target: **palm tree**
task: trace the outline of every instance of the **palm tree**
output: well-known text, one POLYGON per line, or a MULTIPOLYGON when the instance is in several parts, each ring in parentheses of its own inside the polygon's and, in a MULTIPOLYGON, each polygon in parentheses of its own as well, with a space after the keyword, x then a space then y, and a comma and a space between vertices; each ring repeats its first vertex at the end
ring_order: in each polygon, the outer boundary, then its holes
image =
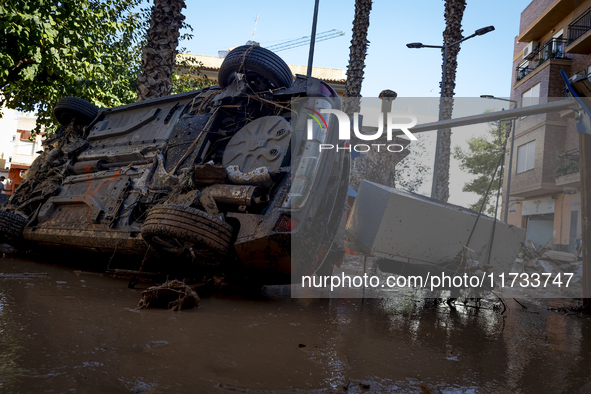
POLYGON ((360 95, 364 75, 365 59, 369 42, 367 38, 368 29, 370 24, 369 20, 372 4, 372 0, 355 0, 355 10, 352 33, 349 62, 347 70, 347 77, 345 87, 345 97, 350 97, 354 99, 345 100, 344 108, 346 113, 350 115, 358 109, 360 95))
POLYGON ((172 89, 172 72, 174 67, 181 27, 185 18, 181 10, 186 7, 184 0, 155 0, 151 12, 150 25, 147 32, 147 42, 142 51, 142 73, 138 78, 138 85, 137 89, 138 101, 169 95, 172 89))
MULTIPOLYGON (((451 146, 451 129, 441 129, 441 136, 439 144, 439 155, 437 177, 437 183, 436 198, 442 201, 447 201, 449 197, 449 178, 451 146)), ((446 27, 443 33, 444 46, 457 42, 463 38, 462 31, 462 21, 463 15, 466 5, 466 0, 445 0, 445 8, 444 15, 446 23, 446 27)), ((448 48, 447 64, 446 69, 444 98, 441 103, 442 107, 442 120, 451 119, 453 107, 453 101, 457 64, 457 56, 460 49, 460 45, 455 45, 448 48)), ((442 48, 442 58, 445 52, 442 48)), ((443 63, 447 60, 443 58, 443 63)))

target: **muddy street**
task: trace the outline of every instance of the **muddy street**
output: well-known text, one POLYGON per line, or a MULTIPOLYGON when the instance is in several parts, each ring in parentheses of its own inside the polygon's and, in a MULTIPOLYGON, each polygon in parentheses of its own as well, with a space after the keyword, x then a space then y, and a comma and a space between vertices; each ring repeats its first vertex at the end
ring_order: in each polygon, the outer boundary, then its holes
POLYGON ((512 300, 507 301, 508 308, 503 317, 486 302, 478 309, 459 303, 455 311, 444 304, 434 308, 424 308, 423 301, 405 297, 386 299, 291 299, 285 287, 273 287, 258 295, 225 294, 202 298, 198 308, 181 312, 159 309, 136 310, 145 283, 132 290, 127 288, 127 281, 65 267, 58 267, 34 261, 4 257, 0 262, 0 390, 4 392, 225 392, 267 392, 336 392, 347 386, 349 392, 519 392, 588 392, 591 388, 591 319, 547 310, 548 305, 560 305, 549 301, 527 302, 525 310, 512 300))

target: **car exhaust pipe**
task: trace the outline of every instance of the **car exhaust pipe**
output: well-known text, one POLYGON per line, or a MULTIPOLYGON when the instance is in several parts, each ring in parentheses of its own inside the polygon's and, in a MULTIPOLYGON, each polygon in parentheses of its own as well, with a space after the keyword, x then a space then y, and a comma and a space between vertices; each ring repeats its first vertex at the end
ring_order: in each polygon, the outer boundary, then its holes
POLYGON ((105 162, 102 160, 96 160, 94 161, 86 161, 78 162, 73 165, 73 172, 78 175, 88 173, 92 173, 107 169, 104 166, 105 162))
POLYGON ((147 159, 141 160, 119 162, 109 163, 102 160, 77 162, 73 166, 69 167, 71 171, 78 175, 82 174, 91 173, 107 170, 113 168, 124 167, 130 165, 145 165, 153 163, 157 160, 155 159, 147 159))
POLYGON ((203 190, 200 201, 206 211, 211 214, 218 215, 219 211, 217 204, 225 204, 238 206, 240 210, 244 210, 248 207, 259 206, 269 202, 268 194, 261 188, 257 186, 217 184, 208 187, 203 190))

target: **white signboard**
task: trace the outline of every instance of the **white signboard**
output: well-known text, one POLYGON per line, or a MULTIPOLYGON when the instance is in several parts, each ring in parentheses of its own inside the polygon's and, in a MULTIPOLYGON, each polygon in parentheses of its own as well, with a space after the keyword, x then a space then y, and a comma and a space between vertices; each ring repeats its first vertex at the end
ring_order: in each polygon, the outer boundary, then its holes
POLYGON ((534 215, 554 213, 554 208, 555 200, 550 197, 544 197, 531 200, 527 200, 522 202, 522 216, 530 215, 534 215))

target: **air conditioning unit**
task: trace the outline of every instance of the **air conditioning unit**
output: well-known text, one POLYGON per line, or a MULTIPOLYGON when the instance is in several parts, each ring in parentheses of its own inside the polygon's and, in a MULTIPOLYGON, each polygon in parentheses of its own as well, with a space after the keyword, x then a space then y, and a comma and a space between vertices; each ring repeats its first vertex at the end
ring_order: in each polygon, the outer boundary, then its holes
POLYGON ((528 44, 523 50, 523 54, 522 58, 526 58, 533 53, 533 51, 537 49, 538 44, 537 41, 533 41, 529 43, 528 44))

